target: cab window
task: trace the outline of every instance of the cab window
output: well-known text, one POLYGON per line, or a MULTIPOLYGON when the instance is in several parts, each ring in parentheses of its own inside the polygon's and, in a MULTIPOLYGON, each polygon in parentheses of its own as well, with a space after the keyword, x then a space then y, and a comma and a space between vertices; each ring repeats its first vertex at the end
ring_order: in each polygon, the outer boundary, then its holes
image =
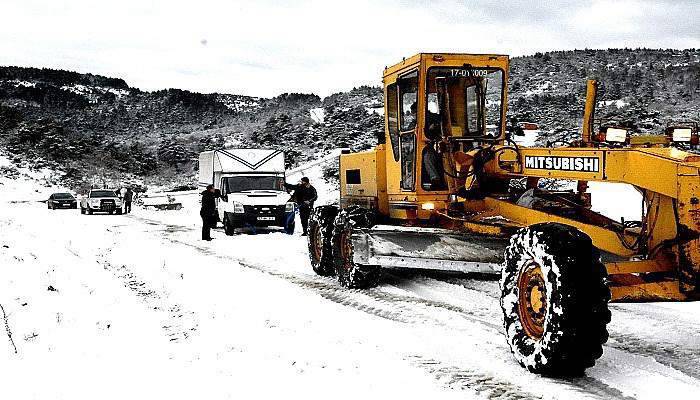
POLYGON ((503 83, 504 75, 502 70, 490 68, 440 68, 430 68, 427 77, 427 85, 426 90, 427 96, 425 136, 430 139, 438 139, 442 134, 457 137, 464 136, 485 136, 498 137, 501 133, 501 115, 503 104, 503 83))
POLYGON ((397 85, 396 83, 388 85, 386 91, 387 122, 390 142, 392 147, 394 160, 398 162, 400 157, 398 114, 398 100, 397 85))
POLYGON ((416 160, 416 135, 415 130, 417 123, 418 78, 418 71, 414 71, 402 76, 398 79, 400 115, 400 141, 401 161, 401 189, 407 191, 411 191, 415 190, 416 160))
POLYGON ((399 80, 399 86, 401 121, 400 127, 401 132, 407 132, 415 129, 417 122, 417 102, 418 80, 418 72, 415 71, 403 76, 399 80))
POLYGON ((480 122, 481 123, 479 116, 480 116, 479 104, 477 97, 477 86, 469 86, 466 90, 466 132, 470 135, 479 135, 481 130, 480 122))
POLYGON ((401 190, 413 191, 415 187, 415 159, 416 155, 415 152, 416 142, 415 133, 405 133, 401 135, 401 170, 402 174, 401 183, 401 190))

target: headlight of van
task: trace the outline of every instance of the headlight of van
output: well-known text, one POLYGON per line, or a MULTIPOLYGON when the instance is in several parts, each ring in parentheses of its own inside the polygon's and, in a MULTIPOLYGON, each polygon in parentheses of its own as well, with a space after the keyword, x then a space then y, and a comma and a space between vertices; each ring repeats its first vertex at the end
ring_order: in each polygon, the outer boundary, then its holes
POLYGON ((116 206, 121 206, 122 200, 118 199, 116 199, 115 202, 116 206))
POLYGON ((285 212, 294 212, 294 210, 295 204, 292 202, 287 202, 285 206, 285 212))
POLYGON ((95 206, 101 205, 100 204, 100 200, 98 199, 91 199, 90 201, 90 205, 95 206))
POLYGON ((242 214, 246 211, 244 211, 244 207, 242 203, 234 202, 233 205, 233 212, 238 214, 242 214))

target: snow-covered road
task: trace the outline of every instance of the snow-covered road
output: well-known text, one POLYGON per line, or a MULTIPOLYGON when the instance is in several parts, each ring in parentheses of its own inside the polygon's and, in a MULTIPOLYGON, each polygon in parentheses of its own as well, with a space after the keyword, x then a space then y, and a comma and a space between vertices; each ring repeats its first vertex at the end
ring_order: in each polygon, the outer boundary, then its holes
POLYGON ((307 258, 304 238, 275 233, 229 237, 215 230, 213 242, 199 242, 199 221, 194 203, 179 211, 156 212, 139 209, 127 216, 82 216, 76 210, 50 211, 38 202, 15 203, 0 197, 0 300, 12 339, 0 329, 1 398, 207 398, 401 398, 447 398, 536 399, 540 398, 655 399, 662 397, 694 398, 700 389, 700 304, 644 304, 614 305, 610 339, 598 364, 582 378, 558 381, 528 374, 514 362, 502 334, 497 283, 460 276, 387 273, 378 288, 365 291, 342 290, 333 279, 314 276, 307 258))

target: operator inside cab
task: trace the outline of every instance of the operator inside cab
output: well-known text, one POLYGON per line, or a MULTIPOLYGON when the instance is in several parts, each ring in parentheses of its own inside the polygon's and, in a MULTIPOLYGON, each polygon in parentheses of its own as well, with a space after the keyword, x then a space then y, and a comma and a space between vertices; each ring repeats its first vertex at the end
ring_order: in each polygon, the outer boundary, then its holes
POLYGON ((466 66, 462 68, 431 68, 428 72, 424 132, 425 146, 422 152, 422 166, 421 183, 424 190, 436 191, 448 189, 446 176, 453 178, 458 186, 463 186, 464 180, 459 177, 468 170, 468 165, 459 165, 464 160, 470 159, 465 155, 472 149, 479 138, 497 138, 501 135, 500 124, 503 95, 503 73, 500 69, 478 69, 466 66))
MULTIPOLYGON (((429 107, 425 115, 425 134, 426 144, 422 152, 422 171, 421 175, 422 185, 424 189, 437 190, 446 190, 446 184, 442 158, 437 149, 442 138, 441 129, 442 131, 441 120, 439 113, 431 111, 429 107)), ((411 108, 417 107, 415 102, 411 108)))

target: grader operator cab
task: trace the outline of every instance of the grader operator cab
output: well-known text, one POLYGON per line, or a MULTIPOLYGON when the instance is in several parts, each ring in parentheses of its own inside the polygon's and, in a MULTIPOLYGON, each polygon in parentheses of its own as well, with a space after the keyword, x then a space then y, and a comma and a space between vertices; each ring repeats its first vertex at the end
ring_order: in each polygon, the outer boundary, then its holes
POLYGON ((510 138, 519 128, 506 122, 508 56, 498 55, 419 54, 385 69, 383 78, 385 102, 386 142, 370 151, 340 155, 340 206, 317 207, 310 222, 309 247, 312 266, 319 275, 337 275, 340 284, 349 288, 364 288, 376 284, 381 268, 415 268, 501 274, 501 300, 506 338, 517 361, 531 372, 549 375, 577 375, 595 364, 608 337, 609 301, 674 301, 698 299, 700 292, 700 156, 682 150, 698 144, 698 124, 680 123, 657 135, 633 136, 624 126, 608 125, 593 132, 596 83, 589 80, 581 139, 560 147, 520 147, 510 138), (617 221, 592 211, 588 182, 625 182, 641 192, 642 214, 639 221, 617 221), (573 184, 569 191, 541 184, 546 180, 567 180, 573 184))

